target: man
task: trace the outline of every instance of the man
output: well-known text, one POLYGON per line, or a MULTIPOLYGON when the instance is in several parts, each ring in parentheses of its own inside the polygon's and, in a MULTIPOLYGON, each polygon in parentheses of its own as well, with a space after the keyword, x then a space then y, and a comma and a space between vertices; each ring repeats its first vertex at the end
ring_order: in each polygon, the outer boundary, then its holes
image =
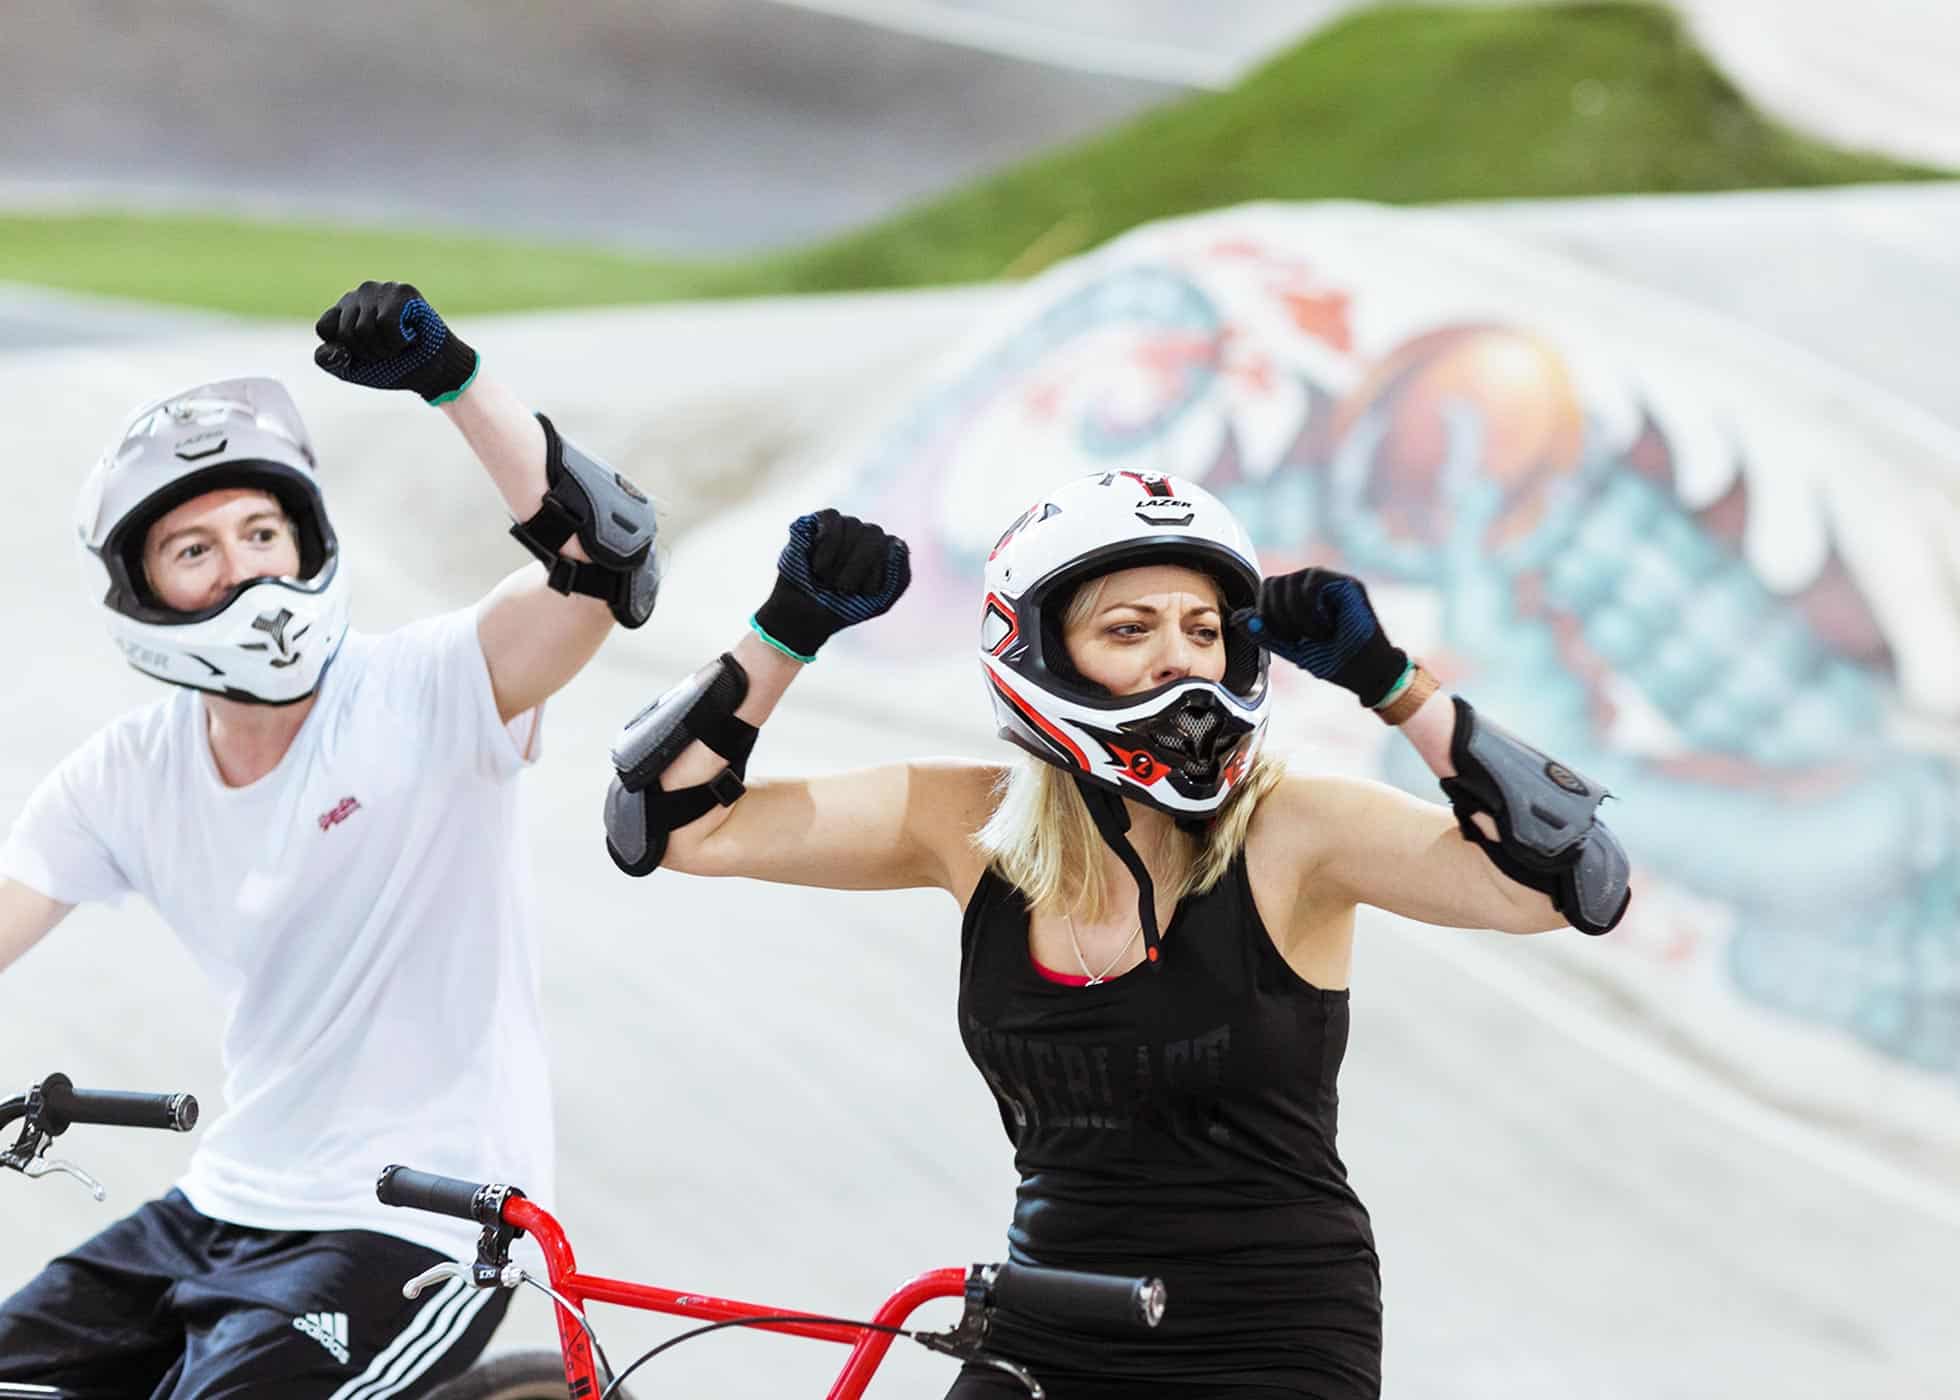
POLYGON ((307 436, 286 390, 270 379, 229 380, 182 392, 141 412, 83 486, 78 526, 97 603, 131 665, 179 689, 101 730, 38 786, 0 852, 0 971, 81 903, 141 893, 180 936, 225 1000, 225 1114, 207 1128, 179 1186, 53 1263, 0 1308, 0 1378, 58 1384, 70 1395, 401 1397, 417 1395, 468 1366, 500 1319, 508 1293, 450 1285, 410 1303, 399 1285, 440 1258, 470 1253, 470 1227, 378 1205, 372 1182, 389 1161, 550 1191, 552 1143, 549 1085, 536 994, 536 951, 514 778, 536 756, 540 706, 588 662, 615 623, 644 623, 657 587, 652 510, 637 491, 523 408, 410 285, 364 282, 320 318, 317 363, 351 384, 418 391, 457 425, 519 523, 512 531, 538 557, 473 607, 376 637, 348 631, 347 582, 307 436))

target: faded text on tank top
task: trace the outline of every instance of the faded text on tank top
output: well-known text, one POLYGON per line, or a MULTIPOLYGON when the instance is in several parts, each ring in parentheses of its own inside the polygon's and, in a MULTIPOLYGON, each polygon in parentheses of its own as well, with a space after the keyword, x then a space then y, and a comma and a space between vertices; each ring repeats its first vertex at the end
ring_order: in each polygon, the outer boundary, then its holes
POLYGON ((1223 1023, 1192 1036, 1155 1042, 1099 1043, 1041 1038, 987 1028, 968 1016, 965 1027, 968 1050, 1012 1122, 1017 1143, 1027 1133, 1072 1129, 1111 1132, 1132 1132, 1139 1115, 1157 1118, 1161 1126, 1194 1130, 1221 1142, 1230 1135, 1213 1113, 1231 1047, 1231 1026, 1223 1023))

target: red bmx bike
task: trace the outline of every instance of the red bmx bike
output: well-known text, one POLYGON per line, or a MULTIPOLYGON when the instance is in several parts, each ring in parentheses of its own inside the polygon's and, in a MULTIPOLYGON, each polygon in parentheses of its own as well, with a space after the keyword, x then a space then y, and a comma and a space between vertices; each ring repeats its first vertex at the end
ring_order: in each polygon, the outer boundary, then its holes
POLYGON ((723 1328, 750 1327, 838 1343, 850 1349, 827 1400, 858 1400, 896 1338, 903 1337, 954 1359, 993 1366, 1017 1378, 1036 1400, 1044 1394, 1037 1378, 987 1347, 994 1306, 1001 1303, 1071 1328, 1155 1327, 1163 1315, 1166 1291, 1159 1280, 1095 1275, 1008 1263, 933 1270, 901 1284, 868 1320, 858 1321, 625 1282, 580 1272, 559 1222, 512 1185, 480 1184, 390 1165, 380 1175, 376 1193, 382 1202, 472 1221, 483 1227, 473 1263, 444 1262, 403 1285, 409 1298, 444 1279, 461 1278, 478 1287, 535 1287, 554 1299, 561 1351, 521 1353, 492 1360, 451 1382, 437 1394, 447 1400, 617 1400, 628 1377, 661 1353, 685 1341, 723 1328), (615 1371, 585 1314, 592 1301, 703 1320, 703 1326, 680 1333, 615 1371), (955 1327, 930 1333, 903 1325, 918 1306, 941 1296, 964 1298, 964 1312, 955 1327), (545 1256, 548 1277, 541 1281, 508 1257, 511 1244, 528 1232, 545 1256))

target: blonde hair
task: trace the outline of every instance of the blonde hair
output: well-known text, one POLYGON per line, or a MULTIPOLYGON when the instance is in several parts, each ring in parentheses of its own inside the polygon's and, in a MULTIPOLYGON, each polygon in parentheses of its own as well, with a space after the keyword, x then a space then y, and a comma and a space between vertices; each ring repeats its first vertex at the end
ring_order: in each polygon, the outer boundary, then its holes
MULTIPOLYGON (((996 807, 973 839, 998 874, 1022 892, 1034 912, 1099 921, 1114 915, 1117 903, 1102 853, 1107 847, 1071 774, 1043 761, 1023 756, 1007 769, 996 786, 996 807)), ((1164 874, 1154 900, 1161 925, 1185 895, 1210 891, 1224 875, 1241 849, 1258 803, 1284 777, 1284 763, 1262 752, 1199 837, 1173 826, 1159 850, 1139 852, 1164 874)))
MULTIPOLYGON (((1034 912, 1100 921, 1114 914, 1116 901, 1102 853, 1107 848, 1072 774, 1046 762, 1024 755, 1007 769, 997 784, 994 810, 972 839, 1001 877, 1020 890, 1034 912)), ((1154 900, 1160 923, 1168 923, 1171 912, 1187 894, 1209 892, 1224 875, 1242 848, 1256 805, 1284 777, 1284 763, 1261 753, 1198 837, 1173 825, 1159 850, 1139 853, 1159 868, 1169 865, 1154 900)), ((1081 587, 1063 612, 1063 631, 1072 630, 1092 614, 1108 575, 1100 576, 1081 587)))

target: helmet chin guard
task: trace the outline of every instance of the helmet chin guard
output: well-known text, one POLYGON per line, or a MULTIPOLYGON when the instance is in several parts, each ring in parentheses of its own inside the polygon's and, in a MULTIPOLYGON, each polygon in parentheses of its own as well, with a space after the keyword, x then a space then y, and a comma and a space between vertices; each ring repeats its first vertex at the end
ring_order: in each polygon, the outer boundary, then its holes
POLYGON ((1248 704, 1215 681, 1187 678, 1136 696, 1071 699, 1037 691, 1040 701, 1029 698, 1031 688, 1001 679, 1002 668, 989 664, 986 670, 1001 736, 1039 758, 1071 771, 1077 777, 1158 808, 1182 820, 1209 818, 1246 773, 1265 732, 1264 706, 1248 704))
POLYGON ((76 514, 84 590, 132 667, 163 680, 245 702, 277 705, 296 702, 312 694, 346 635, 350 599, 335 537, 318 484, 312 445, 289 393, 275 380, 246 377, 204 385, 164 399, 140 411, 84 482, 76 514), (266 492, 278 500, 296 528, 301 563, 298 576, 244 580, 211 606, 194 612, 169 610, 157 599, 144 572, 143 549, 149 527, 170 510, 208 492, 241 487, 266 492))
POLYGON ((1117 570, 1151 564, 1181 564, 1200 569, 1218 581, 1222 612, 1256 604, 1261 574, 1250 541, 1223 504, 1193 483, 1172 477, 1111 471, 1064 484, 1017 518, 997 543, 987 562, 979 652, 1001 736, 1032 754, 1074 774, 1081 783, 1159 808, 1183 822, 1202 822, 1215 813, 1249 770, 1265 734, 1270 702, 1266 654, 1251 640, 1226 632, 1227 666, 1222 681, 1185 677, 1143 693, 1117 696, 1082 678, 1065 651, 1060 617, 1080 583, 1117 570))

